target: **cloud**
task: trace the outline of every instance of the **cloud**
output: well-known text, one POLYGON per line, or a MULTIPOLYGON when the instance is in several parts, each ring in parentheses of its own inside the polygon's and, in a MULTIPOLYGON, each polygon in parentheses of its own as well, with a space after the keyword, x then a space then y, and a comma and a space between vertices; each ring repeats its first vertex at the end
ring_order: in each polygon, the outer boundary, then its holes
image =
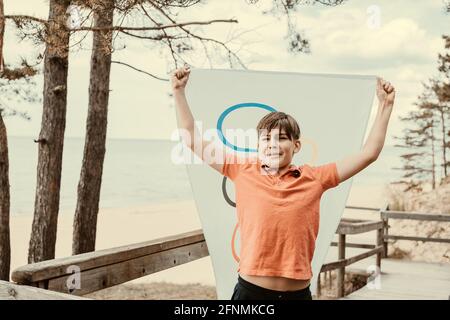
MULTIPOLYGON (((287 52, 286 21, 269 15, 263 17, 260 6, 249 5, 244 1, 230 1, 225 4, 211 1, 206 5, 183 11, 179 21, 195 21, 224 18, 238 18, 239 24, 215 24, 203 27, 202 35, 223 40, 248 30, 231 44, 236 49, 243 45, 240 53, 251 69, 279 71, 360 74, 379 74, 395 84, 398 94, 395 112, 400 114, 408 110, 422 89, 420 81, 424 81, 436 73, 437 53, 443 51, 442 37, 448 18, 442 14, 442 4, 441 0, 425 1, 413 6, 408 0, 393 1, 379 1, 381 12, 381 24, 379 29, 369 28, 367 8, 374 3, 367 1, 352 1, 338 7, 316 6, 301 6, 298 12, 293 16, 299 28, 311 42, 312 54, 294 56, 287 52)), ((108 137, 153 138, 169 138, 172 130, 176 125, 172 100, 167 98, 169 84, 156 81, 123 66, 112 65, 111 89, 108 137), (151 124, 148 120, 157 117, 151 124)), ((71 54, 69 66, 69 99, 66 136, 83 136, 87 109, 87 97, 89 77, 90 51, 86 50, 71 54)), ((114 52, 113 59, 132 64, 137 67, 164 77, 168 76, 165 58, 159 55, 159 48, 142 41, 126 41, 127 48, 114 52)), ((6 14, 20 13, 36 15, 45 18, 48 14, 48 1, 32 1, 19 0, 5 2, 6 14)), ((41 106, 28 106, 34 116, 32 122, 9 119, 9 132, 20 135, 30 132, 34 135, 40 131, 41 106)), ((36 49, 24 44, 18 45, 16 36, 8 33, 6 41, 6 56, 10 62, 23 52, 36 53, 36 49)), ((391 130, 399 130, 402 126, 392 115, 391 130)), ((193 55, 199 57, 198 61, 202 61, 203 47, 199 48, 193 55)), ((91 46, 91 39, 84 44, 87 49, 91 46)), ((201 67, 210 67, 206 63, 201 67)))
POLYGON ((407 65, 409 66, 402 66, 398 68, 397 79, 401 81, 410 82, 418 82, 422 81, 426 79, 426 75, 422 72, 420 71, 412 65, 407 65))
POLYGON ((388 21, 382 21, 379 28, 371 28, 368 24, 366 13, 356 9, 347 9, 334 12, 327 12, 323 14, 315 25, 310 27, 310 36, 313 40, 312 48, 314 53, 318 54, 330 63, 337 63, 348 68, 366 68, 393 67, 400 66, 405 63, 414 63, 418 64, 429 63, 435 56, 442 45, 440 37, 430 35, 412 19, 399 17, 388 21))

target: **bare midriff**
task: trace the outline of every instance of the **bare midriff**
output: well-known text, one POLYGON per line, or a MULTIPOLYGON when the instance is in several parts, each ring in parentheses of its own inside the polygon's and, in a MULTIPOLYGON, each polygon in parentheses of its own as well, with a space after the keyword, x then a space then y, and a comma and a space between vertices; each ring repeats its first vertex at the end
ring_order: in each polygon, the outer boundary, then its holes
POLYGON ((243 279, 249 282, 264 288, 273 290, 282 291, 293 291, 300 290, 306 288, 310 284, 310 280, 304 280, 287 278, 283 277, 271 276, 259 276, 239 274, 243 279))

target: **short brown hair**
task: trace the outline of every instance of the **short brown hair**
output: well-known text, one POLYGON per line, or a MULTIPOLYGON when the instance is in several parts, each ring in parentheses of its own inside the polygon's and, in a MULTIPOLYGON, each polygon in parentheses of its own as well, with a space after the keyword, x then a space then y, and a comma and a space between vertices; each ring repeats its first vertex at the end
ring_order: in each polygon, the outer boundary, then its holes
POLYGON ((258 136, 260 135, 262 130, 268 130, 269 133, 272 129, 279 128, 281 133, 281 129, 284 129, 290 140, 298 140, 301 134, 299 126, 296 120, 291 116, 283 112, 275 111, 264 116, 258 123, 257 128, 258 136))

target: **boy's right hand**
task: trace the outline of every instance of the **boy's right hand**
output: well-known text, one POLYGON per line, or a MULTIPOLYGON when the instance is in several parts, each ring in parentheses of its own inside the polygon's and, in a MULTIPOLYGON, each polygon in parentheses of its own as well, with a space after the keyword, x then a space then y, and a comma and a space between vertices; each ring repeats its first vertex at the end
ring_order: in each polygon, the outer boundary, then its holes
POLYGON ((190 70, 189 66, 185 66, 182 68, 176 69, 172 75, 171 80, 173 90, 176 91, 184 89, 186 85, 189 78, 190 70))

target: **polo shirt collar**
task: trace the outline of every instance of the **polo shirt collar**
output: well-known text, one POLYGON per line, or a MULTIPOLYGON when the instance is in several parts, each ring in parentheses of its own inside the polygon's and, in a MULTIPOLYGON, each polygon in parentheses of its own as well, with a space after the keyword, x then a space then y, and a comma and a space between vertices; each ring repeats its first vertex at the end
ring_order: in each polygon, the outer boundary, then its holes
MULTIPOLYGON (((295 177, 300 177, 301 173, 301 170, 296 166, 292 164, 291 163, 288 169, 283 175, 283 176, 287 174, 288 173, 295 177)), ((258 161, 258 165, 260 169, 265 169, 265 167, 269 167, 267 165, 263 164, 259 158, 256 160, 258 161)))

